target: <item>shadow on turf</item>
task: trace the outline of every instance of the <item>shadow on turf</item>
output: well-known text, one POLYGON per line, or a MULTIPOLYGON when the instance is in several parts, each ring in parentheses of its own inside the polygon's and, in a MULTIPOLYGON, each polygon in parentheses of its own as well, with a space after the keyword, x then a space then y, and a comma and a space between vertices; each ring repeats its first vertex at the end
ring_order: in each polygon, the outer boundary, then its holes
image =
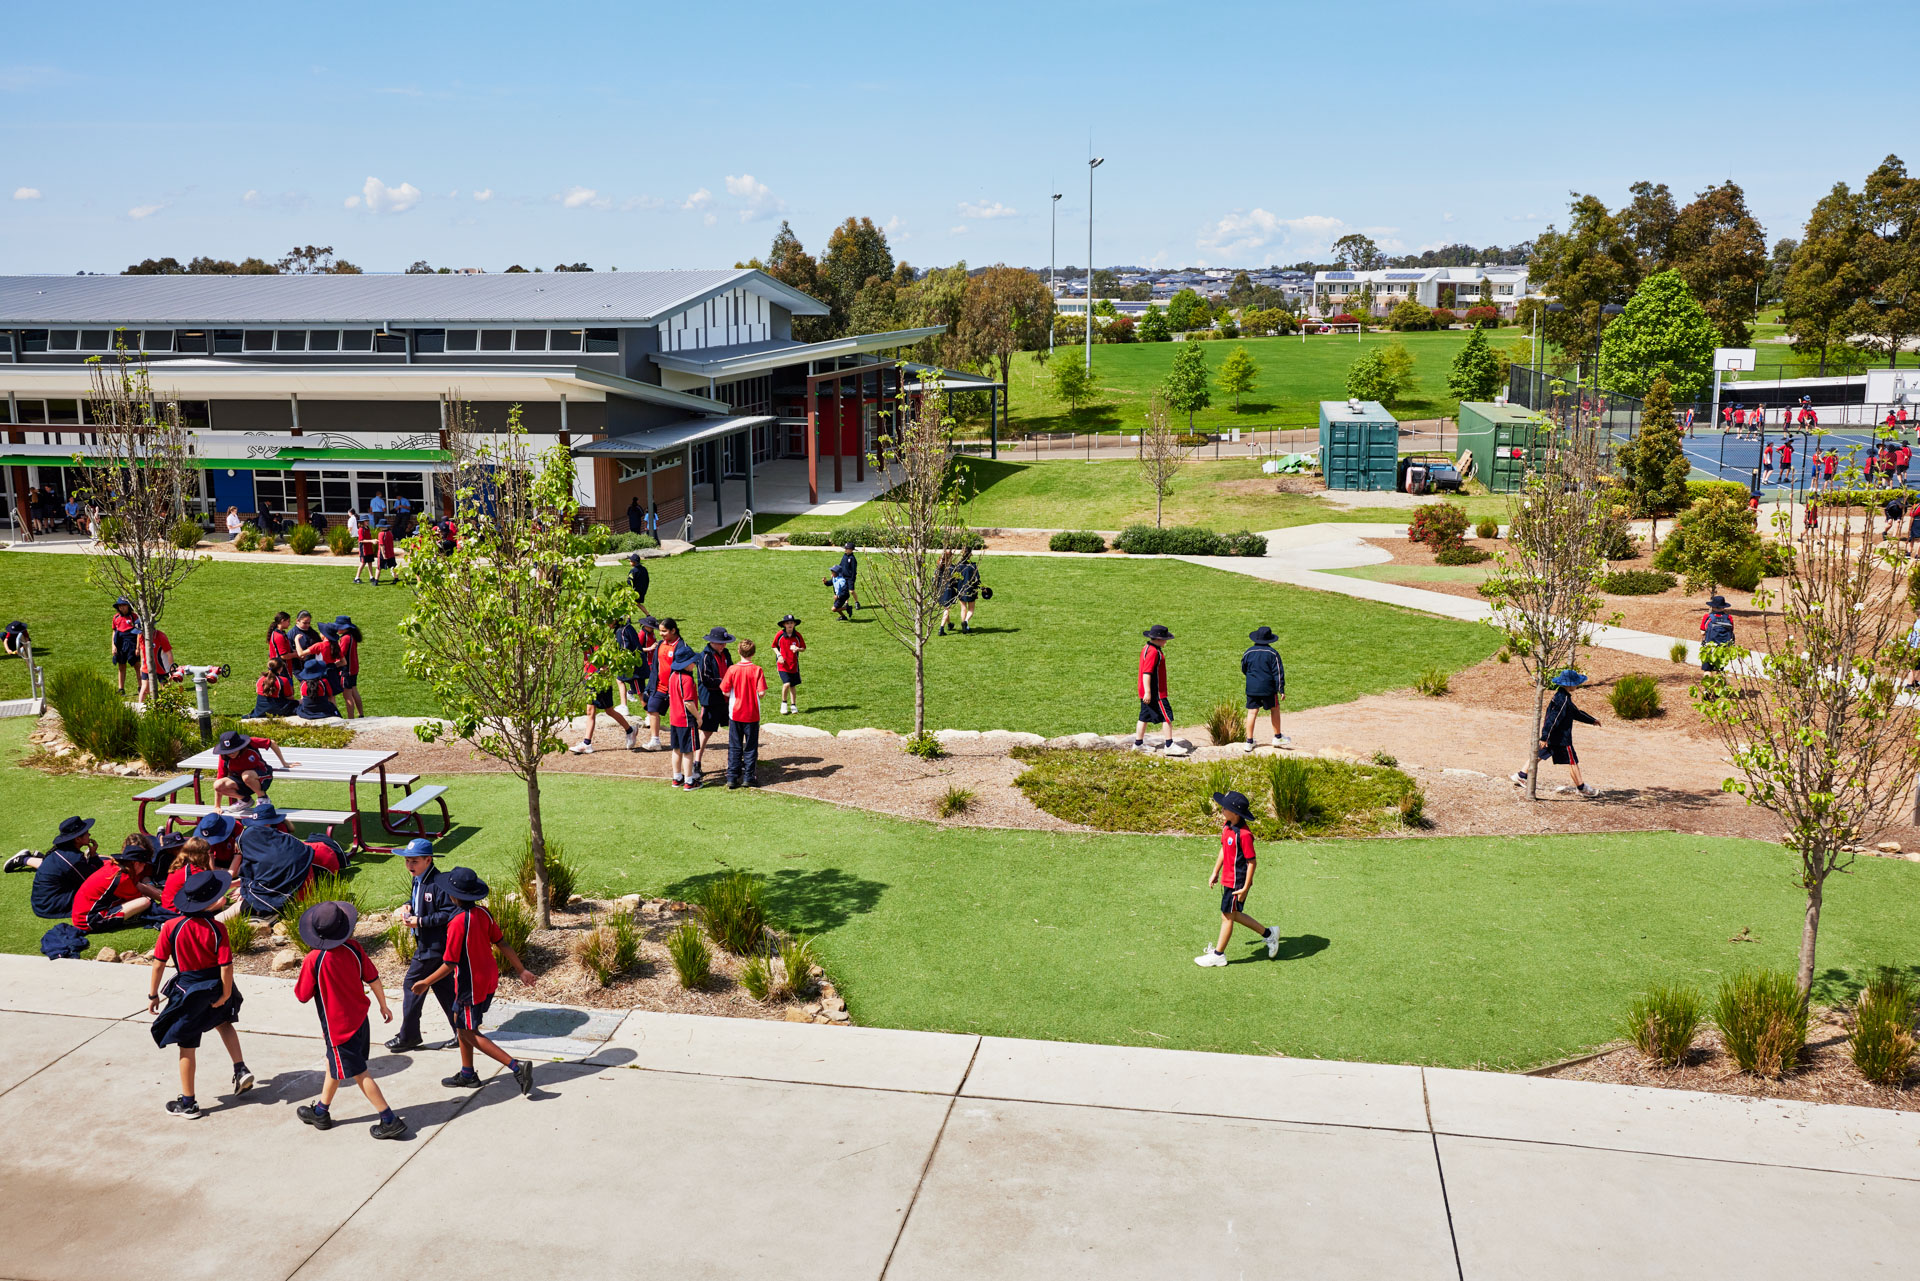
POLYGON ((758 767, 769 775, 766 781, 776 783, 811 778, 826 778, 840 772, 843 767, 839 764, 823 764, 820 757, 797 757, 776 759, 762 756, 758 767), (801 768, 806 766, 813 766, 816 768, 801 768))
MULTIPOLYGON (((855 915, 872 912, 888 884, 855 876, 833 867, 815 870, 783 869, 759 877, 768 917, 784 929, 806 934, 820 934, 842 926, 855 915)), ((666 887, 666 896, 698 903, 709 884, 733 873, 729 868, 685 878, 666 887)))
MULTIPOLYGON (((1301 960, 1315 955, 1330 947, 1330 940, 1322 936, 1311 934, 1282 938, 1277 954, 1271 959, 1279 961, 1301 960)), ((1262 948, 1245 957, 1230 961, 1229 964, 1264 962, 1269 961, 1262 948)))

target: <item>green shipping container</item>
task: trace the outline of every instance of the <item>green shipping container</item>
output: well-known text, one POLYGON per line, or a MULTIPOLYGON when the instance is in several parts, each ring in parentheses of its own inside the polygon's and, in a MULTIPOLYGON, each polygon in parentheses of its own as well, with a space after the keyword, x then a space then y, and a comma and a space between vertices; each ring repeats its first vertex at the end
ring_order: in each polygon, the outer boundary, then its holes
POLYGON ((1543 456, 1548 434, 1536 413, 1523 407, 1485 402, 1461 402, 1458 420, 1459 450, 1472 453, 1474 461, 1473 479, 1480 481, 1492 493, 1507 493, 1519 489, 1529 466, 1543 456))
POLYGON ((1399 427, 1396 419, 1378 402, 1324 401, 1320 403, 1319 436, 1321 468, 1329 490, 1395 490, 1399 445, 1399 427))

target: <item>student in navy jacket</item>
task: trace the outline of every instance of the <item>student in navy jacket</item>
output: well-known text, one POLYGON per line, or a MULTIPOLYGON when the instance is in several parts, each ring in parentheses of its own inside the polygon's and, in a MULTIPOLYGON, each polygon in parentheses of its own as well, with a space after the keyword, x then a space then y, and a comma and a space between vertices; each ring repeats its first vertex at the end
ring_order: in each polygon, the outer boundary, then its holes
POLYGON ((1272 745, 1277 748, 1291 746, 1291 739, 1282 733, 1280 704, 1285 697, 1285 677, 1284 664, 1272 644, 1278 637, 1268 626, 1261 625, 1248 635, 1253 645, 1242 654, 1241 667, 1245 681, 1246 708, 1245 749, 1250 754, 1254 749, 1255 728, 1260 710, 1268 711, 1272 732, 1272 745))
POLYGON ((83 883, 104 865, 95 841, 88 835, 96 820, 71 816, 61 821, 53 845, 42 855, 25 848, 7 859, 3 867, 6 872, 34 872, 31 892, 31 908, 35 916, 62 922, 71 918, 74 898, 83 883))
MULTIPOLYGON (((386 1042, 386 1048, 396 1053, 422 1047, 420 1024, 427 992, 415 991, 415 984, 443 968, 447 926, 463 905, 450 894, 445 877, 437 867, 431 841, 415 837, 402 851, 403 862, 413 879, 409 902, 396 913, 396 919, 414 932, 415 949, 402 986, 401 1025, 398 1034, 386 1042)), ((453 1023, 454 980, 449 974, 429 986, 457 1036, 458 1028, 453 1023)))
MULTIPOLYGON (((1543 718, 1537 759, 1568 766, 1575 789, 1581 796, 1591 798, 1598 795, 1598 789, 1584 783, 1578 758, 1572 743, 1572 726, 1576 722, 1597 726, 1596 719, 1573 704, 1570 691, 1586 683, 1587 677, 1569 668, 1555 676, 1552 683, 1557 687, 1543 718)), ((1526 785, 1528 774, 1524 769, 1510 776, 1517 785, 1526 785)))
POLYGON ((858 563, 854 544, 848 541, 843 548, 843 556, 833 569, 833 576, 843 578, 846 585, 846 593, 852 609, 858 609, 857 582, 858 563))

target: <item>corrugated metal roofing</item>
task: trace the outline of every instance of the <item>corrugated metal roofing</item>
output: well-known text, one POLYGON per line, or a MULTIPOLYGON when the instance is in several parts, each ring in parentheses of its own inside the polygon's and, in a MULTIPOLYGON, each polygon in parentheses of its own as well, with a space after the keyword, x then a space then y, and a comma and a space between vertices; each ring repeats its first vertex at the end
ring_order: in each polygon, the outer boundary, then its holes
POLYGON ((773 424, 778 420, 768 415, 692 418, 627 434, 573 446, 574 455, 592 457, 636 457, 649 455, 738 431, 773 424))
POLYGON ((826 306, 755 269, 487 274, 0 277, 0 327, 75 325, 339 325, 568 324, 616 326, 651 323, 739 286, 763 293, 797 315, 825 315, 826 306))

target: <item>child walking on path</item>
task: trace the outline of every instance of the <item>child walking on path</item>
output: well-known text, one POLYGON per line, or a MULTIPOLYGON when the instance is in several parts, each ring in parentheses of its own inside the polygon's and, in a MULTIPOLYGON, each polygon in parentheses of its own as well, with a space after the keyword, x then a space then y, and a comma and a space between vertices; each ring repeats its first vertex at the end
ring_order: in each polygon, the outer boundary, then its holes
MULTIPOLYGON (((1574 789, 1585 798, 1598 796, 1598 789, 1584 783, 1577 755, 1572 744, 1572 727, 1575 721, 1596 726, 1599 721, 1573 704, 1570 691, 1586 683, 1587 677, 1568 668, 1552 678, 1557 689, 1544 715, 1537 758, 1569 766, 1574 789)), ((1526 786, 1529 772, 1522 770, 1510 776, 1517 785, 1526 786)))
POLYGON ((296 1000, 315 1003, 326 1051, 327 1070, 317 1103, 297 1108, 300 1121, 324 1132, 335 1124, 330 1109, 341 1081, 353 1081, 380 1115, 370 1134, 377 1139, 398 1139, 408 1133, 406 1124, 390 1107, 367 1068, 370 1043, 367 991, 376 998, 384 1023, 393 1021, 378 969, 353 937, 358 911, 350 902, 324 901, 305 909, 298 922, 298 932, 311 949, 302 963, 295 990, 296 1000))
POLYGON ((1268 711, 1272 732, 1272 745, 1277 748, 1291 746, 1291 739, 1282 733, 1280 704, 1285 697, 1285 675, 1283 662, 1272 644, 1278 637, 1268 626, 1261 625, 1248 635, 1253 644, 1243 655, 1241 667, 1245 680, 1246 708, 1245 749, 1249 754, 1255 749, 1255 728, 1260 710, 1268 711))
POLYGON ((1236 922, 1252 930, 1264 940, 1269 958, 1277 957, 1279 942, 1277 927, 1265 927, 1244 911, 1245 901, 1254 875, 1256 858, 1254 842, 1250 827, 1252 813, 1249 799, 1239 791, 1213 792, 1212 801, 1223 811, 1224 823, 1221 838, 1221 849, 1208 883, 1222 885, 1220 905, 1221 924, 1217 942, 1207 947, 1194 963, 1203 967, 1222 967, 1229 964, 1223 952, 1230 941, 1236 922))
POLYGON ((504 945, 502 932, 482 902, 490 888, 470 868, 454 867, 447 879, 447 891, 460 906, 447 926, 444 960, 438 970, 414 983, 414 990, 423 995, 440 979, 451 974, 454 980, 453 1020, 459 1040, 461 1069, 441 1083, 448 1088, 478 1088, 482 1083, 474 1069, 473 1053, 476 1048, 509 1070, 524 1098, 533 1087, 533 1064, 510 1057, 479 1030, 498 985, 499 970, 495 958, 496 949, 523 984, 531 986, 537 981, 514 950, 504 945))
POLYGON ((231 948, 225 926, 210 915, 224 900, 231 879, 224 872, 200 871, 186 878, 174 901, 180 915, 163 923, 153 950, 148 1011, 157 1015, 149 1029, 157 1046, 175 1045, 179 1050, 180 1096, 166 1105, 168 1113, 189 1120, 203 1115, 195 1096, 197 1051, 205 1032, 216 1030, 232 1062, 233 1094, 243 1094, 256 1082, 244 1061, 235 1025, 243 999, 234 986, 231 948), (165 1006, 162 1010, 162 980, 167 961, 173 960, 177 973, 164 989, 165 1006))
POLYGON ((1728 612, 1729 602, 1721 595, 1716 593, 1708 600, 1708 609, 1700 621, 1702 636, 1701 661, 1702 671, 1720 671, 1725 665, 1725 654, 1717 649, 1710 652, 1708 647, 1731 646, 1737 642, 1733 620, 1728 612))
POLYGON ((1164 644, 1174 636, 1165 626, 1156 624, 1142 633, 1147 642, 1141 650, 1136 690, 1139 698, 1139 717, 1133 746, 1135 750, 1143 750, 1147 725, 1164 726, 1165 739, 1163 749, 1173 747, 1172 715, 1167 692, 1167 678, 1164 644))
POLYGON ((758 787, 756 774, 759 746, 760 718, 760 700, 767 691, 764 671, 752 660, 756 652, 755 641, 743 638, 740 643, 740 659, 728 668, 720 683, 720 692, 727 701, 728 729, 727 788, 758 787))
POLYGON ((801 682, 798 655, 808 647, 799 630, 801 620, 789 613, 780 620, 780 630, 775 639, 777 677, 780 683, 780 713, 798 713, 798 692, 801 682))
POLYGON ((699 709, 698 704, 697 659, 689 649, 683 658, 676 657, 665 684, 666 707, 670 736, 672 783, 677 789, 692 790, 698 786, 695 774, 695 755, 698 744, 699 709))

